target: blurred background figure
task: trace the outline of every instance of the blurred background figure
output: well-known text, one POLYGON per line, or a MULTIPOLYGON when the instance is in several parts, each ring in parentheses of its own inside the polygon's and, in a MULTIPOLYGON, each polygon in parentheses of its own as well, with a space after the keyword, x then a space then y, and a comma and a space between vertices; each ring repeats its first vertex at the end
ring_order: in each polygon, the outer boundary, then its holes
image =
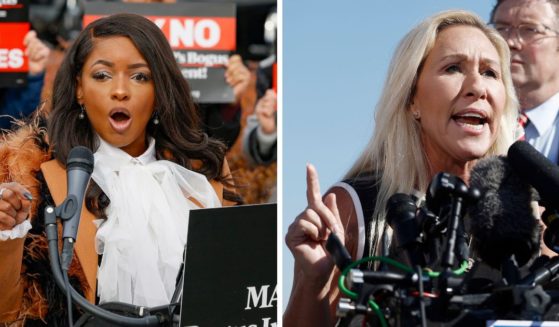
POLYGON ((277 96, 273 89, 269 89, 262 98, 259 99, 256 105, 254 114, 248 117, 247 124, 245 131, 243 148, 248 158, 255 164, 268 164, 276 160, 277 154, 277 96))
POLYGON ((524 127, 525 133, 523 138, 553 162, 558 163, 559 159, 559 20, 559 2, 550 0, 497 0, 491 12, 490 23, 506 40, 511 52, 511 73, 520 104, 521 116, 520 124, 524 127))
POLYGON ((246 170, 259 172, 256 176, 252 189, 259 190, 260 198, 253 200, 255 202, 277 202, 277 115, 277 99, 275 91, 270 89, 266 93, 256 104, 255 113, 247 118, 247 123, 243 138, 243 147, 244 153, 248 161, 248 166, 246 170), (260 187, 254 187, 255 185, 260 187))
POLYGON ((243 146, 244 151, 249 160, 254 164, 262 164, 266 165, 276 161, 277 153, 277 95, 275 89, 275 84, 274 67, 276 64, 276 48, 277 14, 273 9, 268 16, 265 25, 264 37, 268 43, 272 44, 270 55, 259 63, 257 71, 256 89, 258 100, 255 107, 255 113, 247 117, 247 124, 244 135, 243 146))
POLYGON ((251 73, 244 64, 241 56, 236 54, 230 57, 227 66, 224 77, 226 81, 233 90, 235 99, 233 103, 225 104, 211 104, 203 103, 198 106, 200 115, 205 126, 205 129, 209 136, 219 139, 223 142, 230 148, 234 145, 240 133, 241 125, 242 107, 250 105, 243 97, 250 97, 247 91, 250 83, 251 73))
POLYGON ((23 119, 29 117, 37 108, 41 102, 41 93, 46 65, 50 54, 50 50, 48 46, 39 39, 35 31, 29 31, 25 36, 23 42, 25 46, 25 54, 28 58, 29 68, 28 82, 26 86, 9 88, 0 88, 0 129, 5 130, 10 129, 14 127, 15 119, 23 119))
POLYGON ((228 157, 232 167, 237 168, 236 175, 240 183, 239 191, 247 203, 254 203, 277 202, 276 190, 277 180, 277 97, 276 75, 274 71, 277 55, 277 11, 275 6, 269 10, 264 23, 264 39, 267 45, 267 56, 261 60, 248 64, 253 72, 253 77, 246 94, 241 123, 242 137, 238 140, 236 146, 242 146, 241 154, 235 151, 228 157))

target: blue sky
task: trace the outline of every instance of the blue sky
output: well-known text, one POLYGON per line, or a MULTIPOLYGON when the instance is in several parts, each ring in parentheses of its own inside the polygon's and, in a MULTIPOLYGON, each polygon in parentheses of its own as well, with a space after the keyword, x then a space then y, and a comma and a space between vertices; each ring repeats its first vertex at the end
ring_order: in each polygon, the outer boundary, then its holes
MULTIPOLYGON (((386 75, 388 65, 397 43, 409 30, 423 19, 439 11, 450 9, 464 9, 473 11, 487 21, 495 0, 399 0, 385 1, 363 0, 337 1, 323 0, 283 0, 283 7, 283 164, 283 236, 292 220, 306 207, 305 164, 312 163, 317 167, 323 192, 342 177, 360 153, 371 136, 374 127, 373 112, 386 75)), ((287 303, 292 284, 293 259, 282 238, 283 276, 283 308, 287 303)))

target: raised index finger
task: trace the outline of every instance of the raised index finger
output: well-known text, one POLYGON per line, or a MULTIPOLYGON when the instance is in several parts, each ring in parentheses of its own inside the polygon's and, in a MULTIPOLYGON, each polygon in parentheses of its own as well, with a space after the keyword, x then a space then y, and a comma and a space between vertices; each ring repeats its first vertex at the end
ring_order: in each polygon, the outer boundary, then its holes
POLYGON ((308 205, 312 207, 312 206, 316 206, 323 203, 321 194, 320 189, 318 174, 315 167, 311 164, 307 164, 307 197, 308 205))

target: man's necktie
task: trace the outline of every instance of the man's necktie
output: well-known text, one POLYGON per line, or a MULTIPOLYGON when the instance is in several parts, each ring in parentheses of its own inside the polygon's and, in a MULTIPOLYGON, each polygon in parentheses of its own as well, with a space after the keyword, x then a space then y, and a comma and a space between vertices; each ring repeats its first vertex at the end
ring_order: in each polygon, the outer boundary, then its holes
POLYGON ((526 114, 522 113, 521 113, 518 118, 518 123, 522 129, 522 133, 518 140, 525 141, 526 139, 525 134, 525 130, 527 126, 530 122, 528 117, 526 114))

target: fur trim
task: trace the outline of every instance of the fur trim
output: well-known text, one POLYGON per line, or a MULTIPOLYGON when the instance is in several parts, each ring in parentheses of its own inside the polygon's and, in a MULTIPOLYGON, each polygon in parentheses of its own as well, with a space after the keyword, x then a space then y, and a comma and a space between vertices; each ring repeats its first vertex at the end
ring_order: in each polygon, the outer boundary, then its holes
MULTIPOLYGON (((0 182, 18 182, 29 190, 35 199, 39 199, 39 184, 35 176, 40 169, 40 164, 50 159, 50 153, 43 151, 45 144, 44 139, 45 131, 39 127, 29 125, 21 128, 16 132, 10 133, 3 136, 4 140, 0 146, 0 182)), ((37 213, 37 201, 33 201, 31 208, 31 217, 35 217, 37 213)))
MULTIPOLYGON (((234 183, 237 191, 243 199, 245 203, 250 204, 267 203, 271 201, 270 197, 276 190, 277 168, 277 163, 275 162, 268 165, 259 165, 253 166, 249 164, 245 157, 241 155, 229 157, 230 166, 233 173, 234 183)), ((276 202, 274 198, 272 202, 276 202)))
MULTIPOLYGON (((25 241, 21 274, 24 287, 22 306, 17 319, 6 326, 67 326, 66 301, 64 296, 55 283, 51 273, 48 252, 48 243, 44 231, 44 208, 50 204, 54 204, 40 170, 40 165, 51 158, 46 141, 46 132, 36 124, 23 126, 16 132, 4 135, 4 139, 0 146, 0 182, 18 182, 29 190, 33 196, 31 211, 31 220, 33 228, 29 232, 25 241)), ((87 282, 78 260, 73 260, 69 272, 70 282, 78 292, 88 288, 87 282)), ((73 316, 78 317, 80 313, 76 312, 73 316)))

